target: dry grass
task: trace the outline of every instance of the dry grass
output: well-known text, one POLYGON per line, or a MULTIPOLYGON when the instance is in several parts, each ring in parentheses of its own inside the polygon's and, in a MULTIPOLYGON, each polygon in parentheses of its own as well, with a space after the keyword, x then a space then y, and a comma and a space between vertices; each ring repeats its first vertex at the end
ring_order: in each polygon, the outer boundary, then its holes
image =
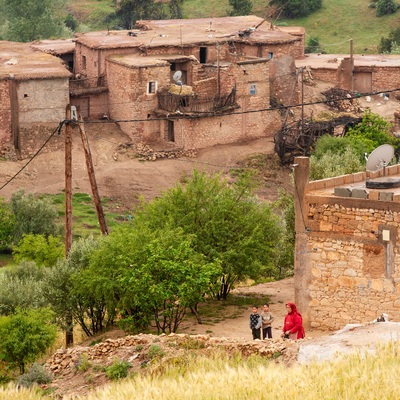
POLYGON ((395 376, 400 364, 400 343, 392 343, 374 353, 368 352, 354 354, 333 362, 288 368, 265 360, 259 357, 255 357, 244 360, 239 357, 229 360, 219 353, 215 358, 195 357, 190 360, 182 360, 163 369, 163 374, 150 374, 143 377, 138 376, 104 388, 99 393, 86 396, 85 399, 92 400, 158 399, 169 400, 182 398, 186 400, 251 399, 287 399, 295 400, 348 399, 387 399, 397 399, 400 387, 395 376))

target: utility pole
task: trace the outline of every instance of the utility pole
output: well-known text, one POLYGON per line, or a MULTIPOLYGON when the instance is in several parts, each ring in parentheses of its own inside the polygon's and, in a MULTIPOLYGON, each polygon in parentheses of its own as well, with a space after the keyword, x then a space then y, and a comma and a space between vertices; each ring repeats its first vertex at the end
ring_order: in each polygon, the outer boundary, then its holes
MULTIPOLYGON (((71 107, 68 103, 66 110, 65 148, 65 257, 67 258, 72 245, 72 135, 71 112, 71 107)), ((65 334, 65 343, 67 348, 73 345, 73 321, 72 314, 68 313, 66 317, 67 328, 65 334)))
POLYGON ((71 135, 72 127, 70 122, 71 120, 71 107, 68 103, 66 110, 66 118, 65 141, 65 256, 67 257, 71 247, 72 243, 72 133, 71 135))
POLYGON ((353 45, 353 39, 350 39, 350 56, 351 74, 351 90, 353 93, 354 89, 354 62, 353 45))
POLYGON ((108 235, 108 230, 105 219, 104 212, 102 206, 97 184, 95 176, 93 164, 88 138, 85 131, 83 119, 81 115, 79 115, 79 122, 78 126, 80 131, 85 157, 88 174, 94 200, 101 231, 103 235, 108 235))

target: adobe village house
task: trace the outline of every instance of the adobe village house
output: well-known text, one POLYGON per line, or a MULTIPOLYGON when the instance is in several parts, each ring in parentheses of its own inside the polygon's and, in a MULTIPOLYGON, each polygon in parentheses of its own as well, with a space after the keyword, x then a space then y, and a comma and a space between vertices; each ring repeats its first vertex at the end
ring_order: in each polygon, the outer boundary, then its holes
MULTIPOLYGON (((278 28, 255 16, 193 20, 139 21, 137 29, 130 31, 109 31, 80 34, 72 41, 45 41, 29 44, 0 42, 0 158, 26 158, 34 154, 64 118, 67 104, 76 105, 87 122, 104 118, 116 121, 131 141, 155 142, 183 149, 201 148, 263 137, 273 137, 285 120, 278 110, 270 110, 271 106, 300 104, 301 100, 298 82, 298 68, 307 68, 315 79, 326 80, 342 88, 362 92, 379 91, 397 87, 400 79, 400 59, 388 56, 332 56, 304 55, 304 30, 300 28, 278 28)), ((299 158, 295 169, 296 187, 296 298, 307 325, 322 329, 337 329, 350 322, 369 322, 385 311, 394 320, 399 320, 399 283, 397 237, 399 194, 395 191, 366 191, 362 188, 343 188, 338 193, 352 193, 346 197, 335 194, 335 186, 362 184, 368 173, 316 182, 308 182, 308 159, 299 158)), ((55 135, 46 147, 47 151, 63 145, 62 136, 55 135)))

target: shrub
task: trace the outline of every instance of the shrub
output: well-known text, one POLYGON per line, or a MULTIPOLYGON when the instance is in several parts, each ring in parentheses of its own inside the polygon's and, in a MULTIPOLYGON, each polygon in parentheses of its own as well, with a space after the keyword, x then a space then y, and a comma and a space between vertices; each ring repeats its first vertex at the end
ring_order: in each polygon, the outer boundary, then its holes
POLYGON ((151 345, 149 348, 147 355, 150 359, 153 359, 159 357, 161 358, 162 357, 166 354, 165 353, 159 345, 151 345))
POLYGON ((394 0, 378 0, 376 3, 376 13, 377 17, 378 17, 395 13, 397 10, 398 6, 394 0))
POLYGON ((112 365, 108 367, 105 368, 106 374, 109 379, 113 380, 117 380, 123 378, 125 378, 128 374, 128 370, 131 366, 131 365, 128 361, 122 360, 118 360, 116 359, 112 365))
POLYGON ((92 364, 89 360, 88 358, 88 354, 86 353, 82 353, 78 359, 76 366, 75 366, 77 371, 81 372, 85 372, 91 368, 92 364))
POLYGON ((60 238, 50 235, 47 237, 44 235, 24 234, 17 246, 13 250, 13 255, 16 262, 21 262, 22 260, 33 261, 39 266, 53 266, 56 264, 57 260, 63 258, 64 254, 64 246, 63 242, 60 238))
POLYGON ((32 386, 34 384, 46 384, 51 382, 53 378, 50 372, 46 370, 43 366, 37 363, 33 363, 29 370, 26 374, 21 375, 17 378, 17 382, 19 386, 28 387, 32 386))

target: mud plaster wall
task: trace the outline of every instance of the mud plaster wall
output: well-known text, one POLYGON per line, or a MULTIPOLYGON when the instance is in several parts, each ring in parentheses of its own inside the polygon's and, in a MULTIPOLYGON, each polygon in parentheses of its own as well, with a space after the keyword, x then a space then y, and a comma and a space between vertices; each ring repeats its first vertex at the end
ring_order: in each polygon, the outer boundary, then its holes
MULTIPOLYGON (((187 149, 200 149, 219 144, 233 143, 247 140, 251 140, 262 137, 273 137, 273 133, 278 129, 281 124, 281 118, 279 112, 275 111, 268 112, 268 117, 262 114, 246 114, 230 116, 221 116, 192 120, 174 120, 175 143, 177 147, 187 149)), ((161 130, 166 129, 165 125, 167 121, 162 121, 161 126, 161 130)))
POLYGON ((48 79, 19 81, 17 90, 19 110, 19 124, 41 123, 54 122, 55 128, 61 120, 65 119, 65 110, 66 106, 69 102, 69 79, 48 79))
MULTIPOLYGON (((114 62, 107 62, 107 70, 109 86, 109 109, 111 118, 117 120, 144 120, 151 117, 151 113, 157 109, 158 105, 158 99, 156 93, 148 94, 148 83, 155 80, 160 88, 170 84, 170 68, 168 62, 164 62, 157 66, 137 68, 130 67, 114 62)), ((122 131, 128 135, 132 140, 137 139, 145 139, 156 140, 155 133, 153 129, 154 125, 146 122, 123 122, 119 124, 122 131)))
POLYGON ((10 101, 9 84, 8 80, 0 80, 0 157, 4 156, 9 150, 12 145, 11 133, 10 129, 11 119, 10 106, 11 108, 10 101))
POLYGON ((400 213, 368 208, 353 208, 341 206, 339 199, 338 204, 309 204, 307 223, 311 228, 307 243, 308 265, 311 270, 311 279, 309 283, 309 312, 310 324, 313 328, 326 330, 341 329, 345 325, 351 323, 366 323, 372 321, 383 313, 389 314, 389 318, 394 321, 400 321, 400 254, 396 244, 399 240, 398 228, 400 221, 400 213), (390 231, 390 241, 385 243, 379 235, 383 228, 390 231))

